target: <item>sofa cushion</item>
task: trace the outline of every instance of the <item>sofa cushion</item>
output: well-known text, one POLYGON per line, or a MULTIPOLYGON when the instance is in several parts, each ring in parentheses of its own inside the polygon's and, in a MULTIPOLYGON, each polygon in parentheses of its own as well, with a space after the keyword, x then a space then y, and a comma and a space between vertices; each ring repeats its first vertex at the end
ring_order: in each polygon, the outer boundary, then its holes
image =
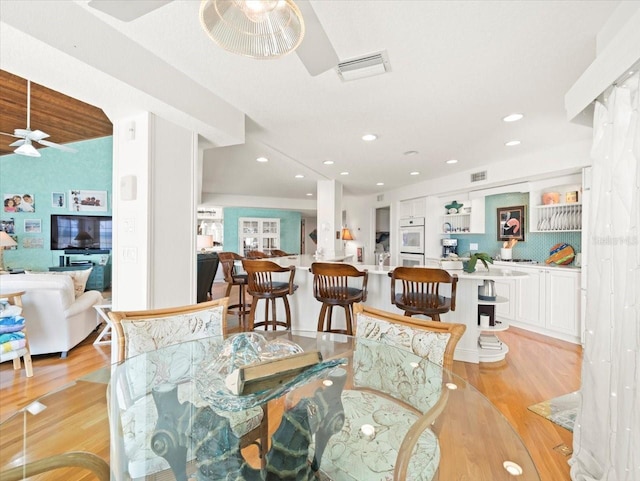
POLYGON ((69 276, 55 276, 48 272, 45 273, 15 274, 0 276, 0 287, 5 290, 23 290, 27 291, 27 297, 35 290, 61 290, 61 298, 62 308, 66 309, 75 302, 75 295, 73 279, 69 276))
POLYGON ((91 273, 92 268, 80 270, 71 271, 49 272, 48 275, 65 275, 70 276, 72 280, 74 285, 75 296, 76 298, 80 296, 84 293, 88 279, 91 273))

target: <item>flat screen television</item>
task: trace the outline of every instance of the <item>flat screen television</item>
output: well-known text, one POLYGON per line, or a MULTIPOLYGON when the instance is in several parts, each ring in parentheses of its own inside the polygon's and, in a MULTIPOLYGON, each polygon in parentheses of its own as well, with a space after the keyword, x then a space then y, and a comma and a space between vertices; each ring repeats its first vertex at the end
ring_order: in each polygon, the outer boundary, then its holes
POLYGON ((63 250, 67 253, 71 254, 76 253, 108 253, 112 247, 112 216, 84 215, 63 215, 51 214, 51 250, 63 250))

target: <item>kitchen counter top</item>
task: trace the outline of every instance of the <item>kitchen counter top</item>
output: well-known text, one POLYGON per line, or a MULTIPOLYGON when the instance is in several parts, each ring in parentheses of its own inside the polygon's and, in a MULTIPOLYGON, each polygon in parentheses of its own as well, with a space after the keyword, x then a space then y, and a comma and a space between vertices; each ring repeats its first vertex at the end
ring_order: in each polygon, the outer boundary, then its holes
POLYGON ((576 270, 580 271, 582 267, 572 264, 568 265, 546 264, 545 262, 533 263, 523 263, 504 261, 494 261, 493 265, 503 267, 507 266, 520 267, 529 267, 541 269, 549 269, 572 270, 576 270))

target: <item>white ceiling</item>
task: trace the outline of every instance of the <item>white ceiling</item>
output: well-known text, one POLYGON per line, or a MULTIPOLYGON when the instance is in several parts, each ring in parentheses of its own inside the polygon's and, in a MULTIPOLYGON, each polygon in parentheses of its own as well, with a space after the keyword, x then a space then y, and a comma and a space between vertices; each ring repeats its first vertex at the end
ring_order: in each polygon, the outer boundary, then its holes
MULTIPOLYGON (((132 110, 143 96, 187 96, 203 87, 245 115, 245 143, 206 150, 203 192, 306 199, 307 192, 315 195, 317 179, 338 179, 350 195, 372 194, 502 161, 512 160, 592 137, 591 129, 567 122, 563 96, 595 58, 595 36, 620 2, 616 1, 520 1, 316 0, 310 1, 341 61, 386 49, 391 66, 390 73, 344 83, 332 69, 312 78, 296 55, 268 61, 253 60, 225 52, 211 42, 199 25, 198 0, 175 0, 127 24, 87 7, 87 0, 71 2, 1 0, 0 7, 3 48, 0 67, 99 106, 108 113, 118 111, 117 103, 125 99, 132 110), (107 54, 98 31, 115 33, 145 49, 133 55, 126 42, 109 44, 107 54), (162 60, 179 73, 166 87, 159 67, 155 80, 142 80, 162 60), (507 125, 501 118, 513 112, 524 112, 525 119, 507 125), (369 131, 380 135, 377 141, 365 144, 360 137, 369 131), (523 141, 519 147, 505 147, 504 142, 515 138, 523 141), (137 85, 125 96, 118 87, 122 84, 137 85), (39 41, 51 44, 64 37, 54 52, 39 41), (271 159, 266 165, 255 162, 258 155, 271 159), (15 46, 20 45, 28 55, 16 55, 15 46), (92 65, 80 69, 75 58, 92 65), (451 157, 460 160, 456 165, 444 164, 451 157), (333 160, 335 165, 323 166, 323 160, 333 160), (419 151, 415 156, 402 155, 407 151, 419 151), (420 171, 420 176, 409 176, 410 171, 420 171), (111 87, 114 76, 121 82, 111 87), (131 69, 121 67, 131 60, 131 69)), ((219 145, 203 128, 201 134, 219 145)))

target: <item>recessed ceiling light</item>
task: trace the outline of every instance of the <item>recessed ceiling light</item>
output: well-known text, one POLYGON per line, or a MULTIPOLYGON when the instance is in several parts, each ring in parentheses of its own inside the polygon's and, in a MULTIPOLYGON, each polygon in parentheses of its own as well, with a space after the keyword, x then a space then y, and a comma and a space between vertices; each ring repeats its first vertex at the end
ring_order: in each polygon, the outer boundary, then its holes
POLYGON ((373 141, 377 139, 377 135, 373 134, 366 134, 362 136, 362 140, 367 141, 373 141))
POLYGON ((506 146, 516 146, 521 144, 521 141, 517 140, 512 140, 505 143, 506 146))
POLYGON ((446 161, 447 164, 454 164, 458 162, 458 160, 456 159, 451 159, 446 161))
POLYGON ((410 172, 411 177, 412 176, 415 176, 420 175, 420 172, 416 171, 412 171, 414 172, 410 172))
POLYGON ((349 175, 349 172, 345 171, 343 172, 341 172, 340 175, 345 176, 349 175))
POLYGON ((513 113, 503 118, 503 121, 506 122, 512 122, 517 121, 523 118, 524 116, 523 114, 519 113, 513 113))
POLYGON ((307 193, 306 196, 313 196, 313 194, 311 193, 307 193))
POLYGON ((523 470, 521 466, 511 461, 503 461, 503 466, 508 473, 514 476, 518 476, 523 474, 523 470))
POLYGON ((383 186, 384 184, 384 182, 379 182, 375 184, 378 186, 383 186))
POLYGON ((259 157, 255 160, 258 162, 259 162, 263 163, 268 162, 268 158, 264 157, 259 157))
POLYGON ((410 150, 403 153, 405 154, 403 155, 408 156, 416 155, 420 152, 414 150, 410 150))
POLYGON ((333 165, 334 163, 334 161, 330 160, 326 160, 322 163, 325 165, 333 165))
POLYGON ((295 175, 295 178, 299 179, 304 178, 304 175, 300 174, 296 174, 298 175, 295 175))

